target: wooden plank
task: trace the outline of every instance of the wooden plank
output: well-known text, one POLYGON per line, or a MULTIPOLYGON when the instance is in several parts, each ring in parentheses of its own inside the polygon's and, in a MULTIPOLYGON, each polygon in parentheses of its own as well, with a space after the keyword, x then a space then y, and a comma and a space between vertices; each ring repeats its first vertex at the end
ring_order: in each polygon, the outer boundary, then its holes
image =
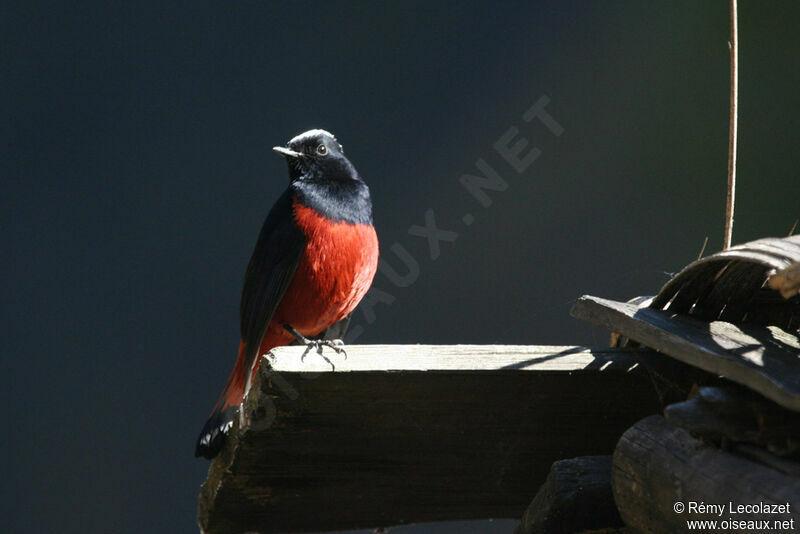
POLYGON ((594 349, 578 346, 461 345, 354 345, 346 347, 346 356, 340 356, 326 348, 323 354, 332 361, 333 365, 312 351, 302 358, 303 350, 299 348, 286 349, 282 347, 266 355, 272 369, 277 372, 295 373, 366 372, 418 372, 422 371, 445 372, 475 372, 509 370, 577 371, 613 365, 627 369, 637 363, 628 356, 639 354, 635 351, 621 351, 606 349, 594 349))
POLYGON ((642 416, 659 411, 657 399, 646 373, 634 359, 644 352, 627 349, 590 350, 584 347, 446 346, 347 346, 347 360, 326 350, 336 370, 314 353, 301 362, 302 347, 283 347, 272 352, 263 362, 244 404, 244 421, 236 421, 221 455, 213 461, 199 499, 198 521, 206 533, 259 532, 316 532, 339 529, 364 528, 427 521, 510 517, 519 518, 554 461, 564 458, 610 453, 622 432, 642 416))
MULTIPOLYGON (((612 487, 616 504, 624 522, 636 532, 655 533, 688 532, 687 520, 746 521, 766 520, 794 521, 794 527, 785 526, 784 530, 795 530, 800 524, 800 479, 711 446, 691 437, 685 430, 674 427, 658 415, 645 418, 623 434, 613 456, 612 487), (760 504, 789 506, 788 511, 780 513, 728 513, 729 506, 760 504), (724 505, 724 513, 703 513, 697 508, 691 508, 691 502, 707 504, 724 505)), ((737 530, 751 532, 773 532, 772 528, 726 528, 718 523, 717 528, 697 529, 703 531, 737 530)))
POLYGON ((739 326, 721 321, 705 322, 686 316, 590 296, 582 296, 571 311, 572 315, 635 340, 651 348, 706 371, 729 378, 754 390, 783 406, 795 411, 800 411, 800 342, 797 337, 774 327, 739 326))
POLYGON ((615 529, 624 526, 615 505, 611 488, 611 470, 612 460, 610 455, 573 458, 555 462, 552 466, 547 478, 528 507, 515 534, 571 534, 576 532, 595 531, 602 529, 615 529))

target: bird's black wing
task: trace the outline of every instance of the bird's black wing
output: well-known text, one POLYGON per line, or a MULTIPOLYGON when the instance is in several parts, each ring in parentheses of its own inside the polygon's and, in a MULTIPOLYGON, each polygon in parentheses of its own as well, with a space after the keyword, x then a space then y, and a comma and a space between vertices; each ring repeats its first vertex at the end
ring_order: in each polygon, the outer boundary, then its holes
POLYGON ((240 306, 240 322, 241 338, 245 345, 245 378, 247 378, 267 327, 274 313, 294 275, 306 244, 306 238, 301 229, 295 224, 293 214, 293 192, 290 188, 285 191, 272 208, 265 221, 246 271, 240 306))

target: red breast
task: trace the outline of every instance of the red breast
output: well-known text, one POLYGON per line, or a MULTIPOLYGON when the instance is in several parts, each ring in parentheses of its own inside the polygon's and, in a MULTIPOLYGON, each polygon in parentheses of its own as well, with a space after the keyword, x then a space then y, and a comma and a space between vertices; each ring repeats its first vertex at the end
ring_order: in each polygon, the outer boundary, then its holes
POLYGON ((305 336, 313 336, 350 314, 369 289, 377 269, 379 245, 373 225, 334 221, 323 216, 313 209, 301 204, 295 199, 293 206, 295 222, 306 236, 307 243, 294 277, 274 315, 262 343, 260 352, 263 353, 277 345, 288 343, 292 338, 283 328, 283 324, 290 324, 305 336))

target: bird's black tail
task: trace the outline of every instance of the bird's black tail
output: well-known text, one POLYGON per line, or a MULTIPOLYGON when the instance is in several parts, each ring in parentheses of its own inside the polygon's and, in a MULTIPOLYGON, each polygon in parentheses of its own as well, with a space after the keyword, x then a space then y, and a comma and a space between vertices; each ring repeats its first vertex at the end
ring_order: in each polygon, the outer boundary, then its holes
MULTIPOLYGON (((245 386, 244 379, 246 375, 244 371, 245 359, 244 351, 245 345, 241 342, 239 348, 239 352, 236 364, 217 403, 198 437, 196 445, 195 456, 210 459, 215 458, 223 446, 227 435, 239 410, 245 386)), ((350 314, 343 319, 317 335, 313 339, 341 339, 344 335, 350 322, 350 314)), ((262 351, 266 350, 262 340, 262 351)), ((268 343, 266 347, 272 347, 268 343)))
POLYGON ((204 457, 212 460, 220 451, 227 435, 237 414, 242 401, 245 384, 244 362, 245 360, 244 343, 240 343, 237 361, 231 374, 211 414, 205 424, 198 438, 195 453, 196 457, 204 457))
POLYGON ((224 409, 218 409, 213 412, 205 424, 198 438, 195 453, 195 457, 204 457, 208 459, 213 459, 217 455, 224 445, 225 438, 232 425, 234 420, 238 413, 238 406, 228 406, 224 409))

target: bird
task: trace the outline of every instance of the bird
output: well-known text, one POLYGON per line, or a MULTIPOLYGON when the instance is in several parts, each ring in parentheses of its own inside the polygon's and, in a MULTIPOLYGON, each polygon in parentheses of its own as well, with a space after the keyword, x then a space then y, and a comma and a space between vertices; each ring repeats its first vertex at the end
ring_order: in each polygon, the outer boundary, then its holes
POLYGON ((323 344, 341 351, 341 342, 320 341, 327 328, 336 328, 346 322, 371 285, 378 266, 379 244, 373 223, 370 190, 344 152, 343 147, 329 131, 313 129, 293 137, 285 147, 277 146, 272 149, 284 157, 288 168, 289 184, 270 210, 261 229, 245 273, 240 303, 240 340, 236 362, 224 388, 197 440, 195 456, 213 459, 221 449, 260 362, 258 356, 276 347, 298 342, 321 349, 323 344))

